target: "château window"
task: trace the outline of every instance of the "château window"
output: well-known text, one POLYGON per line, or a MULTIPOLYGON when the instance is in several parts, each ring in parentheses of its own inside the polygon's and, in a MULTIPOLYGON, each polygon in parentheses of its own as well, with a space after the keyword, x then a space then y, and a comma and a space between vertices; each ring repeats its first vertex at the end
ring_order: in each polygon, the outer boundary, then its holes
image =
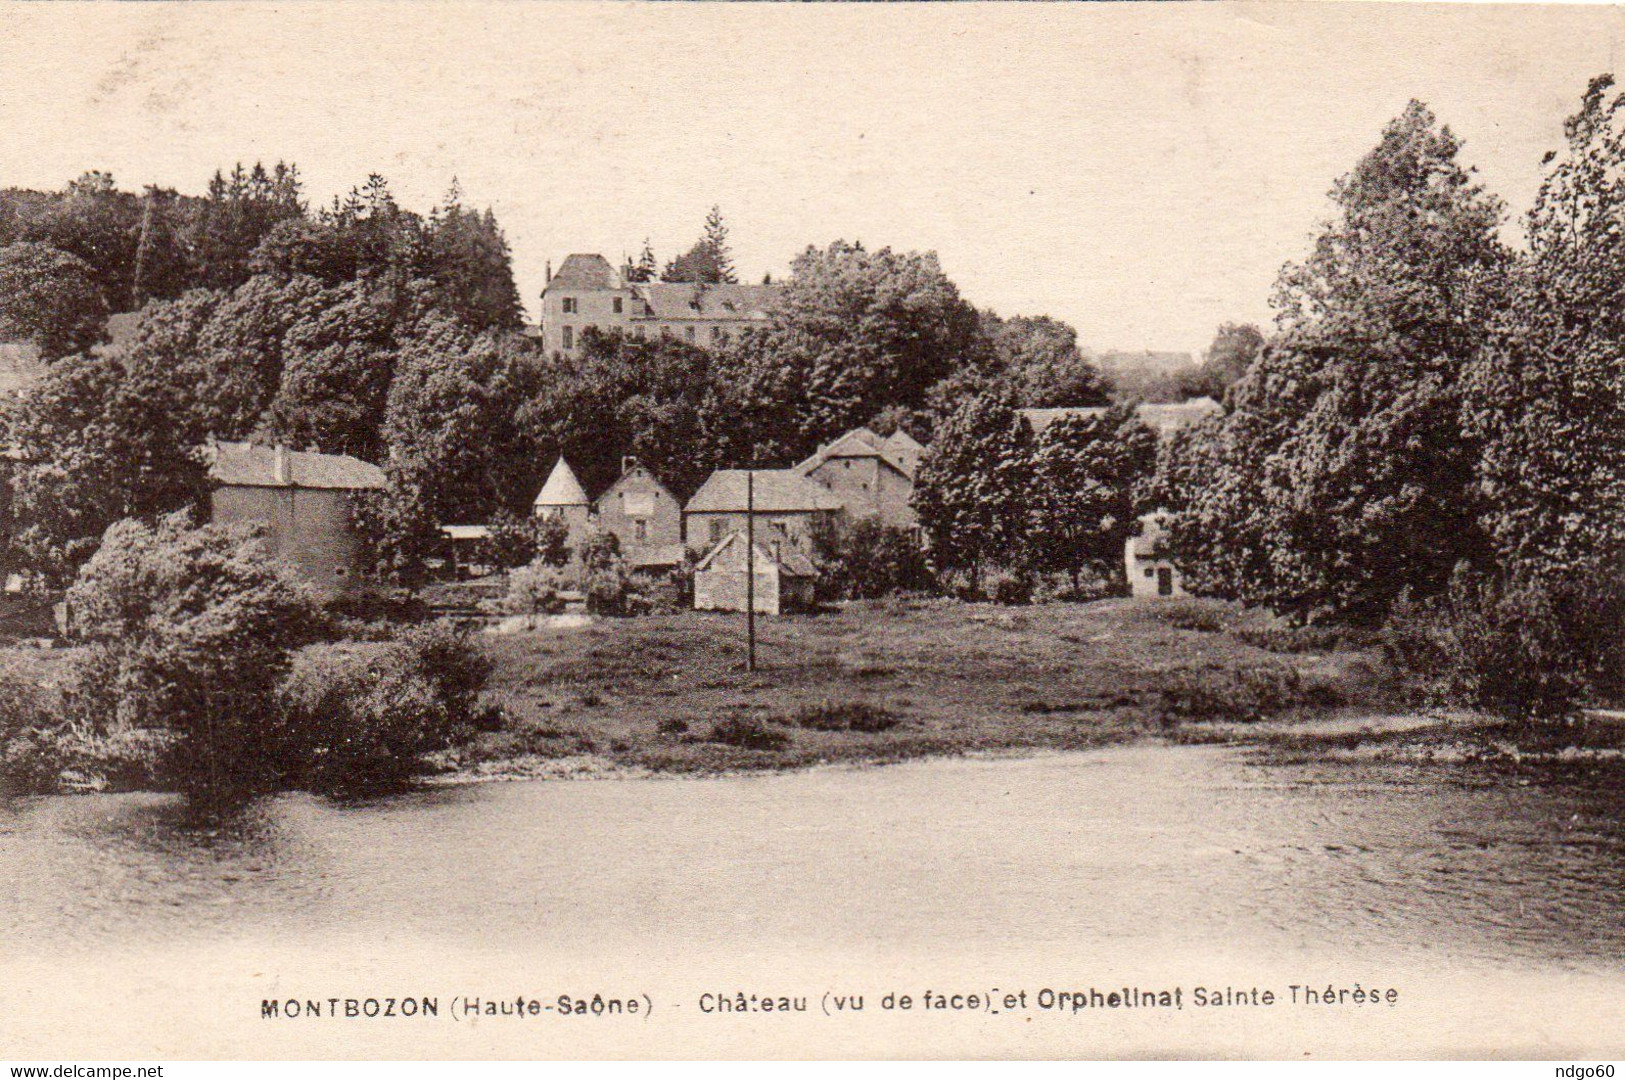
POLYGON ((710 331, 710 339, 713 344, 719 343, 723 337, 723 331, 721 327, 713 326, 710 331))
POLYGON ((634 522, 635 539, 639 542, 644 542, 647 538, 647 521, 640 518, 634 522))
POLYGON ((691 326, 686 328, 685 335, 688 342, 693 343, 696 339, 696 328, 691 326))
POLYGON ((562 347, 567 350, 574 348, 574 341, 573 328, 569 326, 562 327, 562 347))
POLYGON ((709 522, 709 537, 712 544, 719 542, 723 536, 724 521, 714 519, 709 522))
POLYGON ((614 297, 612 303, 614 314, 623 314, 623 298, 619 297, 614 297))
POLYGON ((572 314, 578 312, 578 302, 577 298, 571 297, 565 297, 562 301, 562 309, 565 314, 572 314))

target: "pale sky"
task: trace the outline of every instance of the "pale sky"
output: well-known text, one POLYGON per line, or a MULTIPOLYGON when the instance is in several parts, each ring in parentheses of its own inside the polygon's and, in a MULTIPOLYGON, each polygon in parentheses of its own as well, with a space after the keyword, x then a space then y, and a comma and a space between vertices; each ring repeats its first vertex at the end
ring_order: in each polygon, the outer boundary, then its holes
POLYGON ((554 4, 0 5, 0 186, 56 188, 88 168, 108 169, 127 190, 152 182, 200 193, 212 171, 238 160, 296 161, 314 203, 382 172, 404 206, 426 212, 456 175, 470 204, 493 207, 507 232, 524 301, 533 315, 546 264, 577 250, 635 254, 648 235, 662 261, 695 240, 708 207, 722 205, 743 281, 783 275, 797 250, 839 238, 935 252, 968 299, 1006 314, 1049 314, 1071 322, 1094 348, 1199 350, 1222 320, 1268 320, 1267 293, 1281 263, 1305 253, 1334 177, 1348 170, 1412 96, 1426 101, 1466 142, 1465 157, 1520 216, 1534 196, 1542 153, 1561 145, 1561 126, 1592 74, 1612 69, 1625 22, 1620 9, 1388 5, 1006 5, 554 4))

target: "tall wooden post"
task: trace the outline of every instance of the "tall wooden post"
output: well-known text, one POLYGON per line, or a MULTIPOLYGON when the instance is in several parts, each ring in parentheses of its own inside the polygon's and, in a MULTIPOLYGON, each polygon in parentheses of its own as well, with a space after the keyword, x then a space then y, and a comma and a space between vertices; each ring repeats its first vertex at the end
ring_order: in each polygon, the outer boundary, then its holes
POLYGON ((755 610, 754 600, 755 596, 754 497, 754 468, 747 468, 747 543, 745 564, 747 577, 747 671, 754 672, 756 668, 755 610))

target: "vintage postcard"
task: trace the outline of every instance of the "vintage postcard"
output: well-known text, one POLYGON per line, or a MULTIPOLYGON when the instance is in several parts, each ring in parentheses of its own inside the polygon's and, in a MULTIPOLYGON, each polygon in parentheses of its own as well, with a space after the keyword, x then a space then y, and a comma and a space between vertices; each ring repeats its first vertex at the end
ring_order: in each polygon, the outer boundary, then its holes
POLYGON ((996 4, 358 3, 0 5, 0 1058, 12 1063, 218 1059, 862 1058, 1539 1059, 1585 1067, 1625 1053, 1625 90, 1615 81, 1625 17, 1617 7, 1252 3, 996 4))

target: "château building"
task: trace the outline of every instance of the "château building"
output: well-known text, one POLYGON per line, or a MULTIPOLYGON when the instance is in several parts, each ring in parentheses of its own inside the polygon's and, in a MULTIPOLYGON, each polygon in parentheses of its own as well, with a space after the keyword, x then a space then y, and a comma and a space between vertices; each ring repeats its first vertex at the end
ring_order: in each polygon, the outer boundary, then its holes
POLYGON ((716 346, 745 329, 766 323, 780 293, 779 285, 706 284, 628 281, 601 254, 570 254, 555 273, 550 272, 541 296, 540 336, 544 352, 572 354, 581 348, 581 335, 590 328, 605 332, 617 330, 626 336, 645 340, 664 336, 702 346, 716 346))

